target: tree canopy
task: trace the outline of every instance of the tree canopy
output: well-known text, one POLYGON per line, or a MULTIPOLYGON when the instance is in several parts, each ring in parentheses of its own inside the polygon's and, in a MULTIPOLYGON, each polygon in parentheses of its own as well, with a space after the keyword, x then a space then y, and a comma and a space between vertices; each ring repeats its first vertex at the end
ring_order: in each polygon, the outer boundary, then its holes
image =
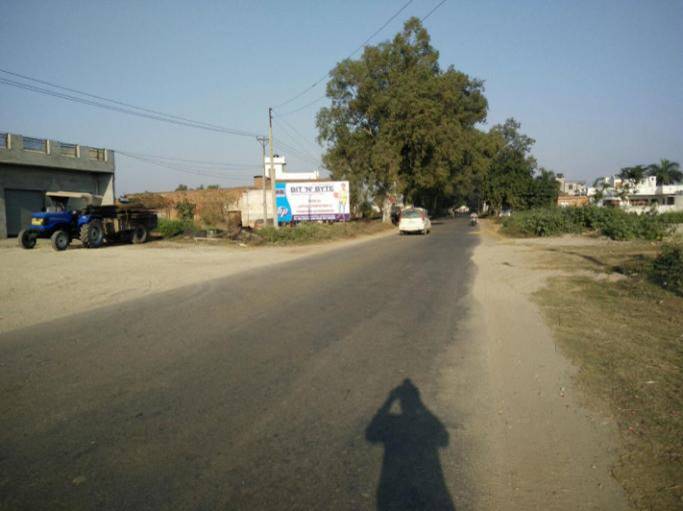
POLYGON ((386 199, 393 195, 403 195, 406 201, 435 210, 455 202, 466 202, 478 208, 484 201, 499 209, 504 206, 523 207, 556 200, 557 190, 554 174, 545 170, 536 172, 536 162, 529 153, 534 140, 519 132, 520 125, 513 118, 485 133, 480 127, 486 120, 488 106, 482 81, 471 77, 451 66, 445 69, 440 68, 438 51, 431 46, 429 35, 418 18, 411 18, 393 40, 374 46, 367 46, 359 60, 343 60, 331 72, 326 91, 332 106, 321 109, 317 116, 319 139, 326 149, 322 159, 334 178, 350 180, 352 187, 352 203, 359 205, 367 195, 380 198, 386 211, 386 199))
POLYGON ((680 167, 678 162, 674 162, 666 159, 662 159, 659 164, 652 164, 647 167, 647 171, 650 176, 656 176, 657 185, 668 185, 683 181, 683 172, 680 171, 680 167))

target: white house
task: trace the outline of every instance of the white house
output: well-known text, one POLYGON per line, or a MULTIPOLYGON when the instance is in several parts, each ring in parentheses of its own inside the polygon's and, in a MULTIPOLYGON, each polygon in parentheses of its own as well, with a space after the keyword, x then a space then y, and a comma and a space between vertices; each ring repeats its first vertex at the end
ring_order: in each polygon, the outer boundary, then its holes
POLYGON ((309 180, 320 180, 320 174, 319 170, 315 170, 308 172, 288 172, 285 170, 286 164, 286 160, 284 156, 274 155, 272 167, 270 157, 266 156, 264 162, 267 177, 271 178, 271 167, 274 168, 276 181, 286 181, 309 180))
POLYGON ((602 205, 617 205, 628 211, 639 213, 647 212, 653 210, 661 213, 668 211, 683 211, 683 182, 671 185, 657 185, 656 176, 647 176, 636 183, 631 180, 624 180, 615 176, 609 176, 598 181, 598 188, 603 190, 605 196, 598 202, 602 205))

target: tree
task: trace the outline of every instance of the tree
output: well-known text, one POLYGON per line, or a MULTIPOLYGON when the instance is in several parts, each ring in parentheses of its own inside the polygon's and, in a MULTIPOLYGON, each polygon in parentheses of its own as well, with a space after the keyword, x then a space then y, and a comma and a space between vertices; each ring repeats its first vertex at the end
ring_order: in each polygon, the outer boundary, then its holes
POLYGON ((627 181, 636 186, 647 174, 647 169, 642 165, 637 165, 635 166, 622 168, 618 175, 622 180, 627 181))
POLYGON ((661 159, 659 164, 652 164, 647 167, 648 174, 651 176, 656 176, 657 185, 666 185, 673 184, 677 182, 683 181, 683 172, 680 171, 680 167, 678 162, 670 161, 666 159, 661 159))
POLYGON ((186 191, 188 190, 188 186, 184 184, 180 184, 176 187, 175 191, 186 191))
POLYGON ((333 105, 320 110, 317 116, 320 143, 327 145, 323 160, 334 179, 348 179, 352 186, 351 204, 358 205, 364 192, 381 200, 385 220, 389 220, 388 197, 401 194, 409 201, 434 210, 455 194, 459 186, 473 187, 478 177, 486 172, 487 162, 484 153, 488 140, 475 126, 486 119, 487 101, 483 94, 483 83, 451 67, 443 71, 438 64, 439 53, 430 45, 429 35, 417 18, 410 18, 392 41, 366 47, 360 59, 341 61, 331 72, 331 78, 327 85, 327 94, 333 105))
POLYGON ((216 189, 220 189, 220 185, 216 184, 209 184, 211 185, 207 185, 206 189, 209 190, 216 189))
MULTIPOLYGON (((483 194, 485 200, 489 205, 494 215, 505 208, 522 209, 534 206, 539 202, 547 202, 551 197, 548 181, 550 177, 554 180, 555 175, 543 169, 539 178, 539 183, 534 183, 534 176, 537 163, 530 153, 535 140, 520 132, 521 124, 512 118, 508 118, 504 123, 491 128, 488 135, 495 149, 490 161, 483 185, 483 194), (536 193, 541 193, 548 198, 537 197, 536 193)), ((553 201, 556 200, 560 185, 556 183, 551 186, 555 189, 553 201)))

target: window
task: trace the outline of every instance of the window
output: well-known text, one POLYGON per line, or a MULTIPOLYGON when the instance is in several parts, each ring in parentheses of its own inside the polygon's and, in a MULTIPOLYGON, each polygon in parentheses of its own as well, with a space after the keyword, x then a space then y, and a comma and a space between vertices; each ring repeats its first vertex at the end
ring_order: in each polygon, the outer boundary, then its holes
POLYGON ((7 140, 8 134, 6 133, 0 133, 0 149, 7 149, 8 145, 7 140))
POLYGON ((104 149, 94 148, 88 148, 88 158, 97 160, 104 161, 105 157, 104 149))
POLYGON ((71 144, 63 143, 59 142, 60 148, 60 155, 70 157, 76 157, 77 155, 77 147, 75 144, 71 144))
POLYGON ((674 205, 675 199, 673 196, 670 196, 666 198, 666 205, 674 205))
POLYGON ((24 150, 42 152, 46 152, 46 140, 28 137, 23 137, 23 146, 24 150))

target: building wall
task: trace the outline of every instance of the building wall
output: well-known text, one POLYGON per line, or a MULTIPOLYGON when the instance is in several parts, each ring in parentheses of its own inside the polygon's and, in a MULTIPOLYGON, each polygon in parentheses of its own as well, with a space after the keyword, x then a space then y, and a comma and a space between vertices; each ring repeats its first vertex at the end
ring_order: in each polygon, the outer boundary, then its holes
POLYGON ((8 164, 0 164, 0 238, 7 238, 7 232, 5 202, 5 189, 34 190, 43 192, 50 191, 74 191, 90 193, 104 196, 103 202, 111 204, 114 200, 114 173, 89 172, 8 164))
MULTIPOLYGON (((262 189, 248 189, 243 192, 240 198, 238 207, 241 211, 242 215, 242 222, 244 226, 254 227, 257 222, 262 222, 263 218, 263 193, 262 189)), ((272 189, 266 189, 266 195, 267 217, 272 220, 273 216, 272 189)))

